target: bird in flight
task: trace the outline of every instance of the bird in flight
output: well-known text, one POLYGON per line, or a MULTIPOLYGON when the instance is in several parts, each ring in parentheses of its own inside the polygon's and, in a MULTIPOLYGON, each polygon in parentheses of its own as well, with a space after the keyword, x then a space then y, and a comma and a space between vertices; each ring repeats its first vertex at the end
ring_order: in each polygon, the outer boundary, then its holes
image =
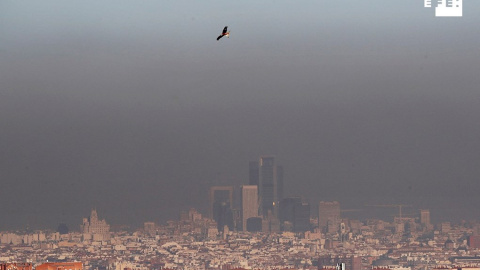
POLYGON ((227 30, 228 26, 225 26, 223 30, 221 35, 217 37, 217 41, 224 36, 226 36, 228 39, 229 37, 230 32, 228 31, 227 33, 227 30))

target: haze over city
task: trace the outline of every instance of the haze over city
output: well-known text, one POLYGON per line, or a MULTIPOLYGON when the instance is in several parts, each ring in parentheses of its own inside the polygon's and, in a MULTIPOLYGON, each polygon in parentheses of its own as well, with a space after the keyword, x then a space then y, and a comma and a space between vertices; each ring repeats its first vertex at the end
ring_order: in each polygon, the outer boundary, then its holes
MULTIPOLYGON (((57 0, 35 1, 3 0, 0 4, 0 230, 26 228, 55 228, 61 222, 76 230, 92 208, 96 208, 109 223, 142 226, 145 221, 163 222, 176 217, 180 211, 195 207, 206 213, 210 185, 248 185, 249 161, 258 161, 260 156, 273 155, 284 170, 284 195, 304 197, 314 208, 320 200, 337 200, 346 208, 359 208, 369 204, 408 204, 429 209, 433 220, 478 220, 480 215, 480 122, 480 31, 480 1, 464 0, 463 18, 436 18, 432 9, 424 8, 421 0, 393 1, 194 1, 63 1, 57 0), (215 40, 226 24, 232 32, 229 38, 215 40)), ((363 215, 376 214, 367 209, 363 215)), ((397 214, 393 210, 382 214, 397 214)))

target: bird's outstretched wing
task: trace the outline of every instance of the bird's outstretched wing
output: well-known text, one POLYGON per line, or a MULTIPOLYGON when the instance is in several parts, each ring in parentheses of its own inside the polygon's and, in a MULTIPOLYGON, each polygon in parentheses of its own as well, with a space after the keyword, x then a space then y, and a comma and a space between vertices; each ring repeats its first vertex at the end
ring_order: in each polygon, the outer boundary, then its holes
POLYGON ((227 31, 228 26, 225 26, 222 32, 222 34, 225 34, 227 31))
POLYGON ((217 41, 224 36, 223 34, 217 37, 217 41))

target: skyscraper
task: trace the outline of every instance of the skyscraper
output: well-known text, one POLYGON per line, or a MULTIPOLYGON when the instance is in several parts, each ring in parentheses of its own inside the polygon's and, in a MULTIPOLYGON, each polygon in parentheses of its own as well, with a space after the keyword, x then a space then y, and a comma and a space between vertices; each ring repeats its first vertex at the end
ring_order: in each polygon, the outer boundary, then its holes
POLYGON ((268 213, 270 210, 272 214, 276 213, 275 209, 276 197, 276 170, 275 161, 274 157, 261 157, 259 165, 259 190, 261 201, 261 212, 265 217, 268 213))
POLYGON ((229 229, 233 230, 233 214, 232 210, 233 200, 233 186, 211 186, 209 194, 209 216, 217 222, 217 226, 219 231, 223 231, 224 226, 227 225, 229 229))
POLYGON ((258 217, 258 185, 245 185, 241 187, 241 212, 242 228, 243 232, 247 230, 247 219, 253 217, 258 217))
POLYGON ((255 161, 251 161, 250 163, 249 161, 249 185, 254 185, 258 186, 259 182, 259 162, 255 161))
POLYGON ((302 199, 299 197, 289 197, 281 200, 279 207, 279 217, 282 229, 283 231, 304 232, 310 230, 310 205, 306 202, 302 202, 302 199))
POLYGON ((279 206, 279 219, 281 224, 282 230, 288 231, 292 231, 293 229, 293 225, 295 213, 294 212, 295 204, 300 204, 301 202, 301 198, 299 197, 289 197, 281 200, 279 206))
POLYGON ((249 181, 251 184, 258 183, 258 191, 260 203, 260 213, 265 217, 270 212, 276 217, 278 217, 278 205, 283 196, 283 168, 276 165, 275 157, 271 156, 261 156, 258 165, 258 174, 256 172, 257 167, 254 162, 250 162, 249 170, 250 172, 250 177, 249 181), (255 178, 258 176, 258 180, 255 178))
POLYGON ((335 201, 329 202, 324 201, 320 201, 319 204, 319 214, 318 221, 319 229, 323 230, 328 224, 330 227, 334 227, 339 224, 340 220, 340 206, 339 202, 335 201))
POLYGON ((283 174, 283 166, 278 165, 276 169, 277 169, 277 202, 280 202, 284 197, 284 191, 283 186, 284 188, 283 181, 284 181, 283 174))
POLYGON ((209 192, 209 217, 213 219, 214 219, 214 215, 213 206, 215 202, 228 202, 231 206, 233 202, 233 186, 211 186, 209 192))
POLYGON ((302 232, 309 231, 310 229, 310 204, 307 202, 303 202, 299 205, 296 205, 295 209, 294 230, 296 232, 302 232))

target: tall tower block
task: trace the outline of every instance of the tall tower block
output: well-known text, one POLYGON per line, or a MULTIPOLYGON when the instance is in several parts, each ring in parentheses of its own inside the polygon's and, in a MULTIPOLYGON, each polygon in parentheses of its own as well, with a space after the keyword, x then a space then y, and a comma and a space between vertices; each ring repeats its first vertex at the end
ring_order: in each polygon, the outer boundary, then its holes
POLYGON ((245 185, 241 187, 241 212, 242 228, 243 232, 247 230, 247 219, 253 217, 258 217, 258 212, 259 208, 258 201, 258 185, 245 185))

